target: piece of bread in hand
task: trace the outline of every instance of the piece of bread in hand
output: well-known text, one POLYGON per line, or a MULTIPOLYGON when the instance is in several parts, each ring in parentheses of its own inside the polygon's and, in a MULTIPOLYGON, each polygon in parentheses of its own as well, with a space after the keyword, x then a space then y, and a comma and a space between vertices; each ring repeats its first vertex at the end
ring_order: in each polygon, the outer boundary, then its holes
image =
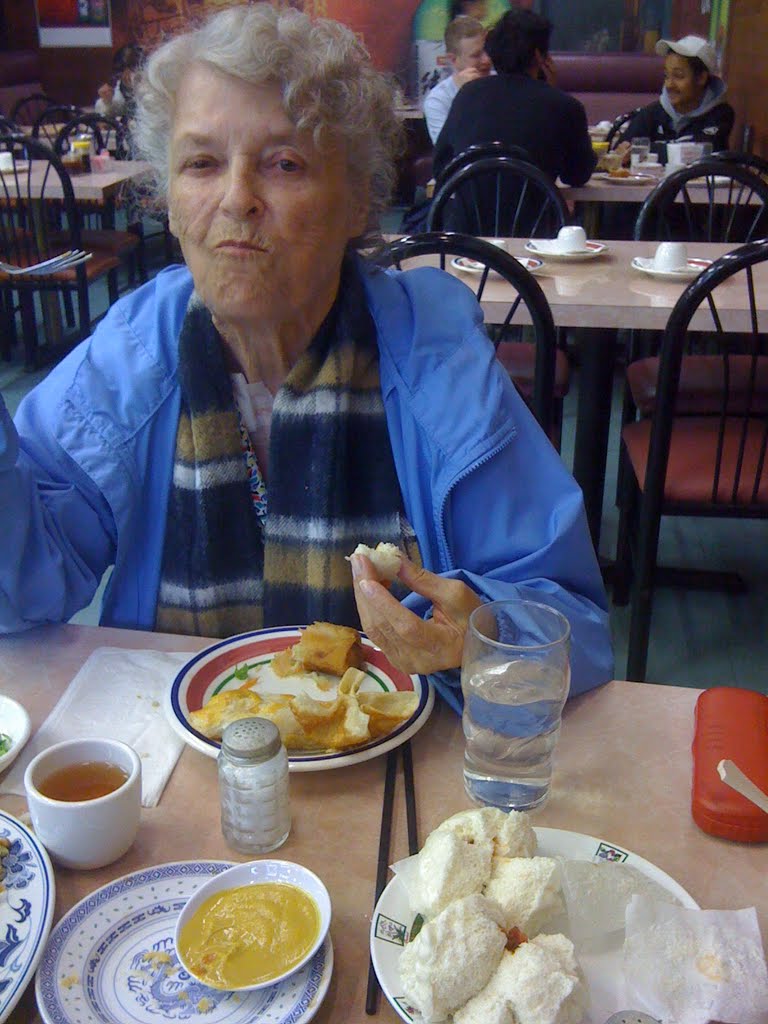
POLYGON ((379 542, 375 549, 361 543, 356 548, 352 554, 360 554, 366 556, 372 564, 375 571, 382 581, 392 582, 397 576, 403 556, 399 548, 393 544, 385 542, 379 542))
POLYGON ((363 663, 363 651, 359 633, 356 629, 327 622, 315 622, 304 630, 298 643, 278 654, 271 662, 271 668, 275 674, 282 677, 314 671, 326 673, 340 677, 351 667, 360 668, 363 663))

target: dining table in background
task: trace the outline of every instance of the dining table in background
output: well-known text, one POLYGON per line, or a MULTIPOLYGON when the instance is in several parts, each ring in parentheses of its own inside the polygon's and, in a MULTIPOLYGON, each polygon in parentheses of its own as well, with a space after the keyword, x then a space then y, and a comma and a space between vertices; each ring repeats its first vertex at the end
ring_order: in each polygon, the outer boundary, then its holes
MULTIPOLYGON (((765 882, 765 845, 739 844, 702 833, 691 819, 691 743, 698 690, 614 681, 567 703, 548 803, 533 814, 533 824, 591 835, 647 859, 674 878, 705 908, 728 909, 756 906, 763 935, 768 935, 768 887, 765 882)), ((321 1024, 361 1024, 370 1019, 365 1011, 371 921, 386 759, 381 756, 349 767, 291 775, 292 832, 277 856, 303 864, 322 877, 331 895, 334 972, 327 995, 314 1020, 321 1024)), ((216 761, 186 746, 157 807, 143 810, 137 841, 117 863, 95 871, 55 870, 57 892, 54 925, 75 903, 104 884, 127 873, 169 861, 217 859, 246 860, 227 847, 220 832, 216 761)), ((90 654, 99 647, 194 652, 208 644, 204 638, 60 624, 0 638, 0 691, 23 703, 30 715, 34 734, 90 654)), ((440 700, 427 723, 412 741, 420 843, 445 818, 469 805, 462 786, 463 736, 460 718, 440 700)), ((407 825, 401 778, 397 780, 389 862, 407 856, 407 825)), ((39 1022, 32 984, 12 1016, 14 1024, 39 1022)), ((0 808, 17 816, 27 810, 22 796, 0 796, 0 808)), ((400 1018, 382 995, 375 1020, 395 1024, 400 1018)))
MULTIPOLYGON (((116 197, 119 190, 126 184, 138 181, 150 173, 151 166, 148 162, 139 160, 111 160, 109 165, 105 170, 74 174, 70 176, 76 201, 86 201, 107 204, 116 197)), ((31 187, 42 188, 44 174, 47 164, 43 161, 32 161, 30 176, 31 187)), ((45 185, 45 194, 47 199, 59 199, 64 196, 56 175, 49 175, 45 185)), ((26 170, 19 168, 19 178, 23 178, 26 189, 26 170)))
MULTIPOLYGON (((671 312, 689 281, 661 280, 632 268, 633 257, 652 257, 658 243, 608 239, 604 254, 582 261, 546 260, 534 274, 549 303, 556 327, 578 329, 579 371, 576 429, 572 472, 582 488, 593 543, 599 545, 618 330, 663 331, 671 312)), ((715 292, 724 331, 750 330, 747 288, 732 279, 715 292)), ((508 282, 492 277, 488 278, 481 301, 487 323, 503 323, 515 294, 508 282)), ((714 260, 736 248, 733 243, 688 243, 689 257, 714 260)), ((758 313, 768 316, 768 263, 753 268, 758 313)), ((507 249, 514 256, 536 255, 525 250, 527 238, 507 238, 507 249)), ((692 329, 710 329, 713 323, 704 307, 691 320, 692 329)), ((525 305, 521 304, 512 324, 530 324, 525 305)), ((477 284, 474 277, 448 266, 447 270, 473 287, 477 284)), ((437 256, 408 261, 408 266, 438 264, 437 256)))

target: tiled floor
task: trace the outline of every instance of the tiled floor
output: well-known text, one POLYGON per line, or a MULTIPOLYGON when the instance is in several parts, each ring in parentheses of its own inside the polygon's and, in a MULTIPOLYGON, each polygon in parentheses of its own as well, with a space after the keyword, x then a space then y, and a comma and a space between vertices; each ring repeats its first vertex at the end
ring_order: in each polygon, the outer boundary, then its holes
MULTIPOLYGON (((653 681, 696 687, 719 685, 742 686, 768 693, 768 523, 689 519, 664 522, 661 537, 662 563, 739 570, 748 587, 744 595, 662 588, 658 589, 653 619, 647 677, 653 681)), ((618 447, 617 418, 615 414, 611 435, 601 551, 606 557, 613 553, 618 517, 613 503, 618 447)), ((48 371, 26 374, 20 362, 0 363, 0 391, 12 412, 21 399, 48 371)), ((625 666, 629 609, 611 608, 611 623, 616 653, 616 676, 622 676, 625 666)), ((568 465, 571 459, 578 386, 578 374, 566 403, 562 454, 568 465)), ((99 595, 90 607, 78 614, 75 621, 97 622, 99 595)), ((617 383, 614 410, 618 413, 621 383, 617 383)))

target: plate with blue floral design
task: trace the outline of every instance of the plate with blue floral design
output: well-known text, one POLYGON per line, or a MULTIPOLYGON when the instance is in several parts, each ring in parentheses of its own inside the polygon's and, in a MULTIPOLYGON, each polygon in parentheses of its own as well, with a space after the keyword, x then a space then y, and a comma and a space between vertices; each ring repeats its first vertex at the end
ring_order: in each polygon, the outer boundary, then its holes
MULTIPOLYGON (((422 917, 411 912, 406 886, 396 874, 384 889, 373 913, 370 934, 370 945, 372 962, 383 992, 394 1009, 406 1024, 423 1024, 424 1018, 403 993, 399 970, 400 954, 407 943, 417 935, 424 922, 422 917)), ((575 832, 536 826, 537 855, 580 861, 625 863, 668 892, 671 898, 686 908, 698 909, 698 904, 678 882, 649 861, 606 840, 575 832)), ((592 1008, 581 1024, 601 1024, 613 1010, 605 1008, 625 1005, 623 987, 622 958, 623 932, 614 934, 591 945, 574 939, 577 956, 591 991, 592 1008)), ((563 916, 550 923, 544 930, 569 932, 567 917, 563 916)))
POLYGON ((234 865, 228 861, 188 861, 169 863, 131 873, 105 885, 82 900, 61 919, 51 933, 35 980, 38 1008, 45 1024, 159 1024, 164 1021, 220 1024, 307 1024, 315 1015, 326 994, 334 967, 330 935, 309 963, 279 984, 253 992, 228 992, 207 987, 183 969, 172 941, 177 917, 190 896, 207 880, 234 865))
POLYGON ((9 851, 0 861, 0 876, 4 875, 0 887, 0 1022, 6 1021, 29 983, 41 957, 50 931, 55 901, 55 886, 53 870, 47 853, 28 829, 12 816, 0 810, 0 841, 9 851))

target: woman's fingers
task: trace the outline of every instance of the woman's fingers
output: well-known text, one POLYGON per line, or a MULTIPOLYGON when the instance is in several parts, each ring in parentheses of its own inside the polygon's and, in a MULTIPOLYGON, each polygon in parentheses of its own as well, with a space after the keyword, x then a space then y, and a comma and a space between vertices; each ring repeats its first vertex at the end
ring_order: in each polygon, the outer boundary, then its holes
POLYGON ((433 614, 431 619, 424 620, 395 599, 383 585, 378 582, 368 560, 361 556, 353 556, 352 561, 354 585, 359 614, 364 631, 396 667, 410 673, 428 673, 460 666, 467 623, 470 614, 481 602, 475 593, 462 582, 443 578, 417 567, 407 560, 403 560, 399 576, 403 583, 432 602, 433 614))

